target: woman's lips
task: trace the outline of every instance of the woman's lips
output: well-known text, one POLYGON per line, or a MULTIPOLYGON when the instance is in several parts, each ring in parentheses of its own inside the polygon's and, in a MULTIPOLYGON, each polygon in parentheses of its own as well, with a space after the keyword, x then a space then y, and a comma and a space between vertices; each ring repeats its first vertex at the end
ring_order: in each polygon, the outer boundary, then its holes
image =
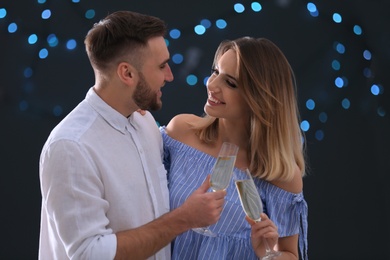
POLYGON ((223 102, 209 94, 208 98, 208 102, 211 104, 217 105, 220 104, 224 104, 224 102, 223 102))

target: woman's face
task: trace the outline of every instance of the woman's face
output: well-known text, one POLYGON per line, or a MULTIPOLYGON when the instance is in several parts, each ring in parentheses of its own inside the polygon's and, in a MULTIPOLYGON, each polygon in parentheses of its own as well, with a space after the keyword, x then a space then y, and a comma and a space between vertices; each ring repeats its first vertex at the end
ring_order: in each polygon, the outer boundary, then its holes
POLYGON ((242 86, 239 86, 237 81, 238 77, 238 61, 236 56, 236 52, 232 50, 227 50, 219 59, 216 64, 213 72, 207 82, 208 98, 204 108, 204 110, 208 115, 219 118, 223 118, 233 120, 240 120, 248 118, 249 114, 249 105, 244 101, 241 90, 242 86))

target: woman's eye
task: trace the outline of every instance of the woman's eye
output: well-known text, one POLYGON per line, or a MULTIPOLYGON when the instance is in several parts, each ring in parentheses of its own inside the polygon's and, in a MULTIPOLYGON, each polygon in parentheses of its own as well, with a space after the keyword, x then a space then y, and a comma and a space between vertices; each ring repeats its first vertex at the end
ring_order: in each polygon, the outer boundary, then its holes
POLYGON ((237 88, 236 84, 228 80, 226 81, 229 86, 233 88, 237 88))
POLYGON ((213 74, 218 75, 219 74, 218 70, 213 68, 212 70, 211 68, 211 74, 213 74))

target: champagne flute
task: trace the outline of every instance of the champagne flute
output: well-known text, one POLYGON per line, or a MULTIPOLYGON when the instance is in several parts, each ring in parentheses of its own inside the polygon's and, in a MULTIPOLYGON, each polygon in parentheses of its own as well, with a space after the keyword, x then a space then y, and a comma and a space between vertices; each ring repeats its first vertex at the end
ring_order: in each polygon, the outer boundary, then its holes
MULTIPOLYGON (((236 186, 239 196, 242 207, 247 216, 256 222, 262 221, 260 215, 263 211, 263 205, 256 187, 251 174, 248 169, 245 169, 243 174, 238 175, 237 173, 235 176, 235 182, 236 186)), ((266 239, 263 236, 263 242, 265 246, 266 253, 265 256, 261 257, 261 260, 270 260, 274 259, 281 254, 281 253, 270 248, 266 239)))
MULTIPOLYGON (((224 142, 219 152, 218 157, 212 171, 210 179, 210 183, 212 191, 225 190, 228 186, 230 182, 232 175, 239 147, 232 143, 224 142)), ((192 228, 192 230, 196 232, 204 235, 213 237, 218 236, 211 231, 208 227, 192 228)))

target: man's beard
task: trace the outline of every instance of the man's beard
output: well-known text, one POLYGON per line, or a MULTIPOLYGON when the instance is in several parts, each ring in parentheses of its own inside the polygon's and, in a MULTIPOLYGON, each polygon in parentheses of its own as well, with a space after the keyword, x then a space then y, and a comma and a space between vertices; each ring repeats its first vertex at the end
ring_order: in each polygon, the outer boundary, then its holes
POLYGON ((150 110, 155 111, 161 109, 162 105, 162 104, 161 100, 159 100, 156 93, 152 91, 145 78, 141 71, 140 73, 139 71, 139 81, 136 87, 135 91, 133 95, 133 99, 136 104, 140 109, 145 110, 150 110))

